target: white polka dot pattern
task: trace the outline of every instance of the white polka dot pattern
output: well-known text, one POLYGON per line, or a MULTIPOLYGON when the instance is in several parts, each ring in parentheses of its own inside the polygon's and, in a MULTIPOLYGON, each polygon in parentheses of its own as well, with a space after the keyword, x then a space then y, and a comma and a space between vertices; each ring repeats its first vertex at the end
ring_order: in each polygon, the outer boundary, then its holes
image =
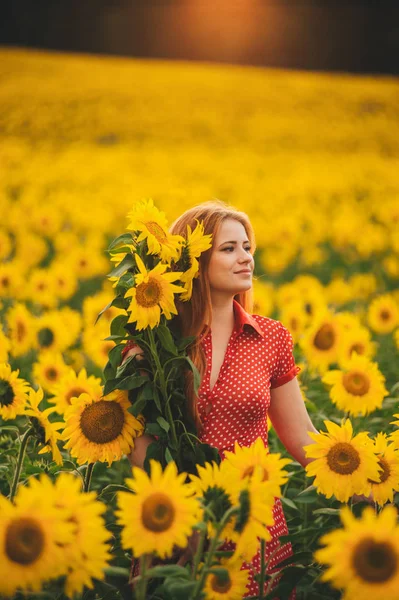
MULTIPOLYGON (((278 321, 257 315, 248 315, 238 303, 234 302, 235 326, 227 347, 223 363, 214 386, 210 390, 210 380, 212 360, 212 343, 217 344, 217 340, 213 340, 211 331, 201 340, 205 354, 207 367, 199 392, 198 407, 203 425, 201 440, 217 448, 222 458, 225 451, 233 451, 235 442, 243 446, 250 446, 260 436, 267 447, 268 442, 267 421, 267 414, 270 404, 270 389, 282 385, 295 377, 299 370, 295 365, 292 352, 293 344, 289 331, 278 321)), ((273 537, 266 545, 266 561, 270 559, 267 572, 275 571, 279 562, 292 555, 291 544, 286 544, 280 547, 279 537, 288 533, 287 527, 280 500, 276 499, 274 507, 274 525, 269 529, 273 537)), ((252 573, 246 597, 258 594, 258 585, 253 577, 260 569, 260 551, 249 564, 244 562, 243 568, 250 568, 252 573)))

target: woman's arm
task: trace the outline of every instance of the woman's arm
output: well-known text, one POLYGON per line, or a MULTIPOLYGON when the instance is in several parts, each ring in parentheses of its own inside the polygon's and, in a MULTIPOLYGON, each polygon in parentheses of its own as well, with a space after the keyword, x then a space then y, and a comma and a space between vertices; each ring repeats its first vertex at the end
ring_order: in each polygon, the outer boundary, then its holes
MULTIPOLYGON (((131 452, 128 456, 128 458, 132 466, 136 466, 142 468, 144 467, 144 461, 146 456, 146 452, 148 447, 155 439, 155 437, 145 434, 135 439, 134 443, 134 447, 131 452)), ((130 356, 137 356, 140 361, 142 356, 142 351, 140 347, 136 345, 131 348, 123 357, 122 365, 130 356)))
POLYGON ((303 447, 314 442, 307 433, 310 432, 319 433, 313 425, 307 412, 297 379, 295 378, 289 382, 271 390, 271 401, 268 414, 279 438, 287 450, 293 457, 297 461, 304 466, 313 460, 306 457, 303 447))

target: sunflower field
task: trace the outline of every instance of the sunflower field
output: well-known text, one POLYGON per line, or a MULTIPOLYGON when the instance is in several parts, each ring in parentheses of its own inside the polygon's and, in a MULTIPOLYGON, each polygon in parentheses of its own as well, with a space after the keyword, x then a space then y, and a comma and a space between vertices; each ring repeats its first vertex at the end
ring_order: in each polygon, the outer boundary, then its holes
POLYGON ((295 587, 297 600, 357 599, 372 595, 375 600, 393 600, 399 598, 399 367, 399 90, 396 78, 286 71, 258 68, 45 53, 0 48, 0 422, 0 598, 238 600, 248 591, 248 572, 242 566, 268 538, 274 497, 280 496, 290 533, 280 542, 292 544, 294 555, 277 575, 261 564, 258 599, 289 598, 295 587), (211 447, 179 446, 179 434, 194 440, 194 430, 179 429, 179 391, 172 409, 158 400, 169 398, 168 381, 180 382, 176 360, 187 361, 185 340, 175 340, 168 328, 176 294, 190 295, 197 257, 209 246, 200 229, 189 233, 190 269, 179 268, 181 246, 166 236, 167 224, 193 205, 216 197, 249 214, 256 235, 254 313, 281 321, 292 333, 299 380, 307 410, 317 430, 305 452, 312 461, 304 468, 291 459, 270 425, 269 454, 257 442, 250 448, 239 447, 218 465, 211 447), (135 323, 159 384, 150 383, 145 364, 134 358, 121 365, 128 324, 135 323), (144 431, 160 439, 142 470, 130 465, 127 455, 144 431), (152 275, 163 289, 166 301, 150 313, 141 311, 140 296, 152 275), (137 210, 157 211, 156 223, 166 238, 160 243, 137 225, 137 210), (185 566, 175 548, 187 548, 196 539, 191 559, 185 566), (221 546, 223 540, 234 541, 234 550, 221 546), (189 453, 197 471, 187 465, 189 453))

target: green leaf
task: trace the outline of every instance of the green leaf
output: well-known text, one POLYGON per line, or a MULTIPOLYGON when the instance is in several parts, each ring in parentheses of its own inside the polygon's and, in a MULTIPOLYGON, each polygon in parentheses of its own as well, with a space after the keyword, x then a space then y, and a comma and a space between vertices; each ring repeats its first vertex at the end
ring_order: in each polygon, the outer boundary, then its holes
POLYGON ((174 459, 168 447, 167 447, 165 451, 165 458, 168 464, 169 463, 174 461, 174 459))
POLYGON ((121 245, 128 244, 132 245, 134 242, 133 237, 131 233, 125 233, 121 235, 114 239, 108 247, 107 251, 109 252, 115 248, 121 245))
POLYGON ((165 579, 164 585, 167 591, 172 596, 174 600, 186 600, 191 597, 191 594, 194 590, 198 582, 192 581, 187 581, 181 578, 176 578, 173 577, 165 579))
POLYGON ((217 575, 218 581, 221 585, 222 585, 229 582, 229 572, 227 569, 223 567, 215 566, 216 567, 212 567, 209 571, 214 574, 217 575))
POLYGON ((156 566, 146 571, 146 575, 151 578, 172 577, 178 577, 184 579, 189 579, 189 573, 183 566, 171 564, 172 565, 156 566))
POLYGON ((339 515, 340 513, 340 509, 330 508, 321 508, 323 509, 319 509, 313 510, 313 515, 317 514, 334 515, 339 515))
POLYGON ((194 382, 194 391, 197 396, 199 388, 200 387, 201 379, 200 374, 197 368, 189 357, 187 355, 186 360, 188 362, 193 373, 194 382))
POLYGON ((159 412, 162 413, 162 409, 158 391, 158 390, 155 385, 152 390, 153 394, 153 399, 156 406, 159 412))
POLYGON ((295 503, 291 500, 289 498, 281 497, 281 500, 282 504, 295 510, 299 510, 295 503))
POLYGON ((175 356, 177 355, 177 349, 174 341, 171 332, 167 326, 161 323, 155 330, 163 348, 175 356))
POLYGON ((169 431, 170 427, 169 423, 161 416, 160 415, 157 419, 157 422, 164 431, 167 432, 169 431))
POLYGON ((110 308, 113 304, 114 299, 113 299, 99 312, 96 318, 94 325, 96 324, 103 313, 110 308))
POLYGON ((150 444, 147 448, 146 455, 143 466, 144 470, 150 475, 150 460, 155 460, 163 465, 164 464, 163 457, 163 449, 161 445, 158 441, 154 441, 154 442, 150 444))
POLYGON ((151 435, 156 436, 160 436, 165 435, 165 433, 163 429, 156 423, 151 422, 151 423, 146 422, 145 431, 145 433, 151 435))
POLYGON ((108 275, 108 277, 115 277, 119 278, 120 277, 129 269, 135 266, 135 260, 134 260, 132 255, 128 254, 123 258, 123 259, 120 264, 111 271, 108 275))
POLYGON ((197 339, 195 336, 191 336, 189 337, 183 338, 177 341, 177 347, 179 351, 182 351, 197 339))
POLYGON ((124 347, 123 345, 119 344, 111 349, 108 355, 109 360, 113 368, 115 369, 120 365, 121 361, 121 354, 124 347))
POLYGON ((149 379, 145 376, 129 376, 123 379, 112 379, 107 381, 104 387, 104 395, 108 394, 116 389, 125 390, 129 390, 136 389, 145 383, 149 379))
POLYGON ((111 335, 117 335, 124 336, 126 335, 126 331, 124 327, 128 321, 129 316, 125 315, 118 315, 113 319, 111 323, 110 328, 111 335))

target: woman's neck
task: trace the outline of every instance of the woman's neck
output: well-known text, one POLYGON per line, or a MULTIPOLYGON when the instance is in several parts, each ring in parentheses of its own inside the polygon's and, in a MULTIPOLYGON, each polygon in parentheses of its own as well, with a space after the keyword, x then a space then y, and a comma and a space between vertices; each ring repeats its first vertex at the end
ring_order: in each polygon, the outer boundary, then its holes
POLYGON ((212 321, 211 328, 220 327, 231 327, 233 330, 234 322, 234 317, 233 298, 229 297, 230 298, 212 298, 212 321))

